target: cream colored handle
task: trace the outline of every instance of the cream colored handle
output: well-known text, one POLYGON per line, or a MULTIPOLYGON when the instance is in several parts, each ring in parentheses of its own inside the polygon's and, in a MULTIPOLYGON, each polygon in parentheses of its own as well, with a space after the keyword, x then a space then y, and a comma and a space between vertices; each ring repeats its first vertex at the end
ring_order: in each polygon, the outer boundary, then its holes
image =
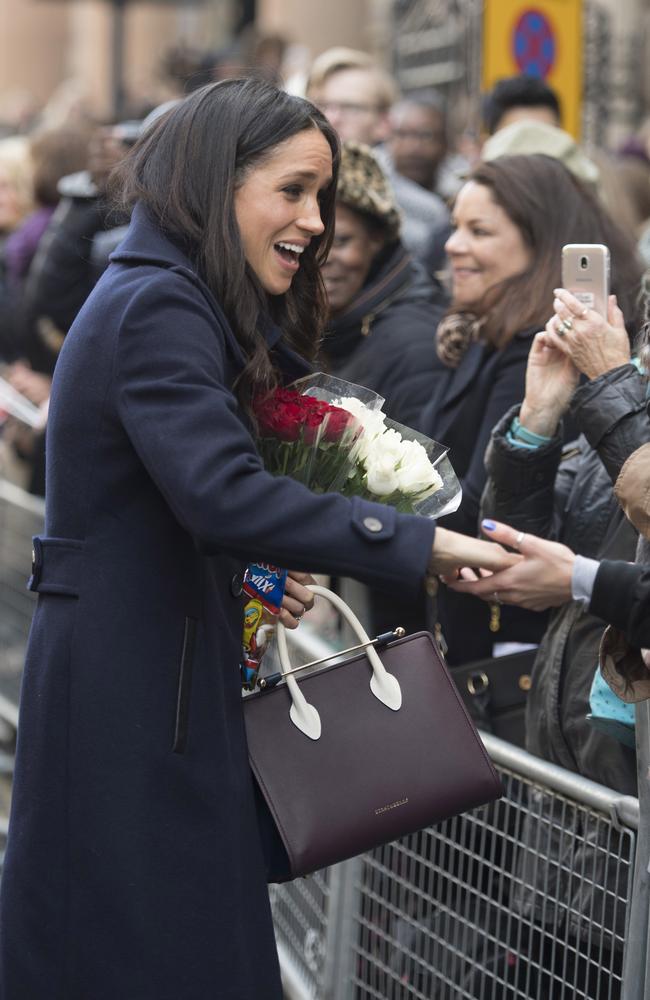
MULTIPOLYGON (((370 687, 374 696, 392 710, 397 711, 401 707, 402 697, 400 685, 396 678, 386 670, 376 650, 371 644, 364 649, 372 668, 370 687)), ((290 675, 285 678, 292 700, 292 706, 290 714, 295 725, 313 739, 320 737, 320 717, 317 724, 314 715, 318 716, 317 710, 307 703, 299 688, 296 678, 290 675)), ((358 618, 350 608, 337 594, 326 588, 313 583, 308 588, 316 595, 328 600, 342 615, 359 638, 360 643, 371 643, 369 636, 358 618)), ((285 628, 278 622, 277 633, 279 659, 283 673, 289 672, 292 668, 289 656, 285 628)))

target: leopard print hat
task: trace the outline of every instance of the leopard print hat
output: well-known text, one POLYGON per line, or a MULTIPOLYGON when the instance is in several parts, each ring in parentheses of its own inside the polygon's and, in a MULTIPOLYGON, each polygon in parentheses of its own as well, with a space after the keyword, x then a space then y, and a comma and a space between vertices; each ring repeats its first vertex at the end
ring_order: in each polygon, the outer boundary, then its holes
POLYGON ((393 191, 388 180, 370 147, 362 143, 348 140, 342 143, 341 155, 336 200, 349 208, 378 220, 385 229, 388 241, 398 238, 400 230, 400 216, 393 191))

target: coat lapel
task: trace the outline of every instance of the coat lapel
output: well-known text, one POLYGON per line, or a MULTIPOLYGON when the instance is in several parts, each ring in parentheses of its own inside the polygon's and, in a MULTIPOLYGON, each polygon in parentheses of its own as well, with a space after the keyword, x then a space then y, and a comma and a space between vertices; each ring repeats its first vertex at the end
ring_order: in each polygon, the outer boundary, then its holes
POLYGON ((460 365, 455 371, 453 375, 447 382, 437 409, 436 426, 436 433, 442 436, 447 426, 449 411, 453 406, 453 412, 451 416, 455 419, 457 415, 457 410, 453 405, 467 390, 475 381, 479 372, 489 358, 486 354, 486 348, 484 344, 478 343, 472 343, 464 356, 460 365))
POLYGON ((222 331, 232 358, 237 367, 243 368, 246 362, 244 353, 223 311, 209 288, 199 276, 187 255, 160 230, 143 205, 138 203, 134 208, 130 225, 125 237, 110 256, 111 262, 133 265, 145 265, 165 268, 181 274, 193 283, 206 300, 222 331))

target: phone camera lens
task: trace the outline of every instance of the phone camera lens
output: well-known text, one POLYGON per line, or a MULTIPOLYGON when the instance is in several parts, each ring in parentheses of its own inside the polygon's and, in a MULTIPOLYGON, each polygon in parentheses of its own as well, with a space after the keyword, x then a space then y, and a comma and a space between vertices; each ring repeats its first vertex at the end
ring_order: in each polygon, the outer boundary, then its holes
POLYGON ((583 270, 588 268, 589 262, 589 260, 587 256, 582 256, 580 259, 580 266, 583 270))

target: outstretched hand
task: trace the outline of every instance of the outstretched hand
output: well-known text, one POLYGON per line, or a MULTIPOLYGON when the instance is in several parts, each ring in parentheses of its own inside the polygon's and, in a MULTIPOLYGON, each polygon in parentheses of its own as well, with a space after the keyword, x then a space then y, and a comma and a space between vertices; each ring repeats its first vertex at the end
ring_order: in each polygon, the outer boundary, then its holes
POLYGON ((446 574, 465 566, 480 567, 493 572, 501 571, 521 560, 521 555, 508 552, 501 546, 439 527, 437 526, 429 570, 430 574, 446 574))
POLYGON ((510 526, 495 521, 483 521, 482 530, 491 538, 522 553, 516 562, 504 569, 494 572, 486 572, 487 567, 483 568, 479 576, 473 569, 462 568, 460 578, 444 577, 444 582, 453 590, 474 595, 486 601, 513 604, 532 610, 541 611, 560 605, 572 598, 571 585, 575 555, 567 546, 518 531, 510 526))

